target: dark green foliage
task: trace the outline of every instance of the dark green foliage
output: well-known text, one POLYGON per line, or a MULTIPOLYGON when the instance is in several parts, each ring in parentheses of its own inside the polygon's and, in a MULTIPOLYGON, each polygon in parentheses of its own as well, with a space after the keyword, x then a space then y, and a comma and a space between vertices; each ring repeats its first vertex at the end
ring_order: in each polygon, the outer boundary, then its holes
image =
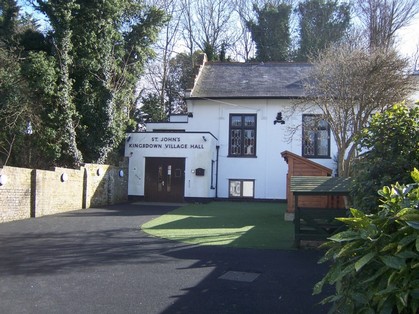
POLYGON ((359 149, 363 152, 355 162, 352 175, 354 182, 352 189, 352 197, 355 207, 360 208, 368 212, 376 210, 378 204, 378 194, 375 192, 381 187, 397 181, 402 184, 410 183, 410 170, 414 167, 419 167, 419 110, 418 105, 410 109, 403 104, 397 104, 382 113, 378 113, 373 116, 368 127, 364 129, 358 139, 359 149))
POLYGON ((361 210, 351 209, 351 217, 338 219, 348 225, 348 230, 332 236, 325 246, 329 248, 320 262, 332 262, 329 272, 314 288, 314 294, 320 293, 325 284, 335 285, 335 294, 323 300, 323 303, 334 303, 330 313, 407 313, 416 314, 419 308, 419 172, 416 168, 412 175, 416 183, 407 185, 394 184, 390 187, 386 186, 379 191, 382 204, 375 214, 366 214, 361 210))
POLYGON ((58 76, 57 100, 58 104, 57 108, 58 114, 60 139, 58 144, 61 150, 61 155, 59 161, 60 165, 71 167, 80 165, 83 161, 83 157, 81 152, 77 146, 77 138, 76 127, 79 118, 73 96, 73 80, 71 77, 71 72, 74 62, 74 58, 72 54, 73 48, 73 33, 72 24, 74 20, 74 13, 79 7, 75 0, 70 0, 63 3, 58 0, 42 1, 44 0, 37 0, 40 9, 49 19, 51 26, 54 30, 53 33, 55 52, 57 59, 56 63, 59 67, 58 76))
POLYGON ((261 8, 254 4, 254 10, 257 16, 257 21, 249 21, 247 25, 252 35, 252 38, 256 45, 256 60, 265 62, 274 61, 284 61, 288 60, 289 54, 289 50, 291 41, 290 36, 290 16, 292 8, 290 5, 283 3, 275 5, 268 3, 261 8))
POLYGON ((203 45, 203 52, 207 55, 208 61, 217 61, 219 58, 217 50, 214 46, 207 42, 206 41, 203 45))
POLYGON ((142 97, 141 101, 143 105, 142 104, 141 111, 146 114, 141 117, 145 120, 143 121, 137 121, 140 122, 162 122, 167 120, 167 114, 165 110, 164 106, 162 106, 158 95, 154 94, 146 94, 148 95, 142 97))
POLYGON ((37 26, 33 19, 29 16, 19 16, 20 8, 17 4, 17 0, 0 0, 0 47, 10 49, 14 49, 20 51, 18 53, 32 51, 45 51, 50 49, 46 37, 37 30, 37 26))
POLYGON ((3 161, 8 160, 11 165, 29 166, 27 157, 24 162, 17 160, 17 156, 22 154, 29 145, 19 139, 29 119, 35 131, 30 135, 31 165, 41 167, 54 165, 69 166, 78 165, 81 161, 102 163, 106 161, 109 154, 118 149, 126 130, 133 125, 130 115, 134 110, 136 97, 136 85, 143 70, 145 62, 154 55, 150 46, 156 39, 160 27, 165 20, 164 11, 144 6, 143 1, 131 0, 111 0, 101 1, 73 0, 64 2, 57 0, 37 0, 33 2, 38 10, 46 16, 52 30, 45 36, 38 31, 36 25, 27 17, 18 16, 19 10, 15 0, 0 0, 0 47, 3 59, 15 64, 11 73, 5 63, 0 64, 0 71, 8 75, 13 74, 13 79, 5 78, 0 92, 5 95, 0 112, 0 120, 7 118, 6 113, 15 111, 20 118, 12 120, 19 132, 11 126, 0 131, 2 157, 3 161))
POLYGON ((41 145, 39 141, 41 134, 39 131, 40 121, 40 113, 37 100, 31 92, 30 81, 22 75, 22 64, 16 55, 3 49, 0 49, 0 125, 2 126, 0 132, 0 165, 7 164, 24 167, 38 166, 42 155, 46 146, 41 145))
POLYGON ((32 28, 27 28, 19 37, 19 42, 22 48, 25 55, 30 52, 41 51, 48 52, 50 55, 52 49, 51 44, 46 36, 38 31, 32 28))
POLYGON ((227 48, 228 44, 225 42, 224 42, 221 44, 219 56, 219 60, 222 62, 229 61, 227 57, 227 48))
POLYGON ((72 25, 75 45, 73 51, 74 57, 77 61, 72 70, 76 106, 80 116, 80 123, 77 130, 79 147, 86 161, 104 163, 109 153, 118 147, 130 122, 126 113, 131 112, 134 105, 136 85, 141 74, 145 63, 153 54, 150 46, 156 39, 159 28, 164 20, 164 15, 162 11, 151 8, 145 8, 140 2, 127 0, 113 1, 86 1, 78 0, 79 9, 72 25))
POLYGON ((27 93, 26 82, 22 81, 20 73, 20 64, 16 55, 8 50, 0 48, 0 123, 1 127, 0 136, 0 164, 5 164, 11 160, 21 165, 23 161, 18 158, 10 159, 12 150, 15 144, 24 138, 24 127, 26 123, 26 119, 29 119, 31 111, 30 108, 30 98, 27 93))
POLYGON ((34 131, 31 138, 32 145, 34 146, 40 157, 34 165, 41 168, 48 168, 54 165, 60 165, 59 161, 62 154, 60 142, 61 133, 59 107, 57 102, 58 84, 58 69, 55 58, 44 52, 30 52, 27 58, 23 64, 22 75, 27 78, 29 87, 36 106, 35 110, 37 114, 37 118, 32 120, 34 131))
POLYGON ((0 0, 0 126, 0 166, 9 163, 22 166, 30 162, 28 152, 29 145, 25 131, 27 123, 35 117, 33 101, 28 86, 28 82, 21 74, 23 53, 19 43, 21 35, 25 31, 27 27, 18 17, 19 9, 15 0, 0 0))
POLYGON ((0 47, 2 46, 2 42, 7 45, 11 45, 15 40, 17 34, 19 6, 18 8, 16 0, 0 0, 0 47))
POLYGON ((184 112, 186 109, 186 105, 184 99, 185 94, 184 93, 187 89, 192 87, 192 82, 193 78, 196 73, 194 73, 194 65, 203 61, 198 61, 202 56, 202 51, 197 51, 192 55, 185 53, 180 53, 170 60, 168 77, 166 89, 167 93, 167 102, 168 112, 184 112))
POLYGON ((296 9, 299 16, 299 25, 300 43, 296 59, 299 61, 307 61, 309 56, 315 57, 319 51, 324 50, 328 45, 340 41, 350 26, 350 5, 345 3, 340 4, 335 0, 307 0, 300 3, 296 9))

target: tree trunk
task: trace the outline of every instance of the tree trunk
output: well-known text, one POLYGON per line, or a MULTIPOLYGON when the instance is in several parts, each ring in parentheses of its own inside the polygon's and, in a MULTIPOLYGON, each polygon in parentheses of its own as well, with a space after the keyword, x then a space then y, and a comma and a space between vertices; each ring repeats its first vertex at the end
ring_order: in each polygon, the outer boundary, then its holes
MULTIPOLYGON (((113 130, 115 129, 115 92, 109 91, 110 95, 106 102, 105 110, 106 120, 104 127, 104 133, 102 139, 102 144, 99 150, 99 156, 96 162, 103 165, 106 161, 110 152, 114 149, 114 145, 116 144, 115 134, 113 130)), ((105 88, 109 89, 108 84, 104 84, 105 88)))
POLYGON ((64 148, 65 159, 66 159, 74 166, 78 166, 83 160, 82 155, 77 146, 75 125, 74 123, 75 107, 72 98, 72 82, 69 74, 69 70, 71 62, 71 58, 69 53, 71 48, 71 31, 67 29, 63 31, 59 49, 60 59, 60 80, 59 103, 61 110, 64 135, 62 141, 64 148))

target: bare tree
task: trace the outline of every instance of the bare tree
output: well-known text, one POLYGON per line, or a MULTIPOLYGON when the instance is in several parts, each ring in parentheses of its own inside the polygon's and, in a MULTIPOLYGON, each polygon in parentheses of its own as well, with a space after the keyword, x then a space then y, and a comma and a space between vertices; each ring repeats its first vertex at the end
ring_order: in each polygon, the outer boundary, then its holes
POLYGON ((199 48, 201 51, 206 52, 209 59, 215 59, 223 45, 235 42, 234 29, 232 23, 235 17, 233 2, 221 0, 208 1, 204 0, 182 0, 184 16, 183 26, 184 32, 184 37, 191 56, 195 51, 195 47, 199 48))
POLYGON ((322 118, 327 121, 336 141, 338 150, 338 170, 339 176, 348 176, 356 150, 356 139, 367 125, 370 116, 375 112, 384 110, 395 103, 403 100, 413 92, 413 82, 411 76, 407 74, 408 60, 402 58, 392 49, 385 51, 381 49, 372 50, 341 45, 342 46, 333 47, 321 53, 317 59, 311 60, 313 67, 309 78, 305 83, 305 89, 307 97, 304 101, 307 106, 311 105, 320 110, 322 114, 322 118))
POLYGON ((253 6, 251 2, 246 0, 235 0, 234 5, 236 11, 239 17, 238 25, 241 26, 237 29, 238 33, 238 37, 235 48, 235 53, 238 59, 242 60, 247 61, 254 57, 255 46, 250 32, 247 26, 248 22, 255 18, 254 15, 253 6))
POLYGON ((394 46, 395 40, 395 33, 403 27, 408 25, 417 14, 419 11, 419 2, 416 0, 356 0, 356 9, 357 15, 364 27, 369 44, 370 49, 380 48, 385 49, 389 49, 394 46))
MULTIPOLYGON (((170 74, 170 61, 179 51, 179 42, 181 39, 181 17, 183 14, 183 7, 179 0, 148 0, 148 4, 153 5, 164 11, 168 15, 169 19, 160 32, 159 39, 154 46, 154 49, 156 53, 156 58, 150 61, 147 66, 146 77, 147 75, 147 92, 157 96, 160 105, 163 109, 167 104, 168 82, 170 74)), ((166 108, 166 111, 170 111, 170 108, 166 108)))
POLYGON ((195 50, 195 40, 194 36, 195 22, 193 17, 194 13, 193 0, 180 0, 182 8, 183 13, 182 24, 182 33, 183 39, 188 50, 189 54, 191 57, 191 63, 193 67, 192 61, 193 62, 192 56, 195 50))
POLYGON ((146 79, 141 82, 142 94, 139 98, 149 104, 158 101, 155 106, 164 109, 166 114, 175 111, 183 110, 181 98, 182 90, 175 90, 181 88, 176 79, 179 73, 171 73, 179 70, 179 66, 177 56, 182 55, 182 66, 185 73, 189 73, 194 66, 195 52, 199 50, 206 52, 210 58, 217 60, 222 49, 226 49, 226 43, 230 44, 236 42, 236 31, 230 24, 233 19, 233 7, 230 2, 219 0, 214 1, 194 0, 147 0, 147 4, 156 6, 166 12, 170 19, 160 33, 158 42, 154 47, 156 54, 155 59, 150 61, 147 66, 146 79), (190 64, 184 62, 185 55, 190 57, 190 64), (189 53, 184 53, 185 48, 189 53))
POLYGON ((416 46, 416 47, 413 57, 413 67, 415 72, 418 71, 419 71, 419 42, 416 46))

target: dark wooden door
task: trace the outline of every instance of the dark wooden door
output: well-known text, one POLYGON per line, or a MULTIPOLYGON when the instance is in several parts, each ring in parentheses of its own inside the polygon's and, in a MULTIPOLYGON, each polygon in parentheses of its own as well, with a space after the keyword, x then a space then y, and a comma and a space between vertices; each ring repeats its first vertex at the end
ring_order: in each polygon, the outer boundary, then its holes
POLYGON ((146 159, 145 168, 146 166, 145 175, 145 201, 162 202, 184 202, 184 188, 185 182, 184 178, 185 166, 185 158, 170 158, 150 157, 146 159))

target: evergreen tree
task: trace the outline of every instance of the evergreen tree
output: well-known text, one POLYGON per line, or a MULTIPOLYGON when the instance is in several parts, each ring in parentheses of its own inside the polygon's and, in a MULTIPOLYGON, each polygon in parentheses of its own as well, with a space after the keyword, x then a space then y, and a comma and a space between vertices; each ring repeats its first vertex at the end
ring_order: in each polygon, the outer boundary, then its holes
POLYGON ((153 52, 150 47, 156 37, 164 19, 164 13, 158 9, 144 7, 141 0, 113 0, 101 1, 73 0, 64 4, 57 0, 37 0, 38 7, 48 18, 52 28, 51 37, 56 49, 53 54, 60 69, 57 96, 59 107, 59 115, 63 129, 62 136, 63 153, 67 157, 60 160, 62 164, 77 164, 83 161, 103 163, 107 161, 109 155, 121 143, 129 121, 129 115, 134 105, 136 85, 146 60, 152 56, 153 52))
POLYGON ((40 120, 40 101, 31 88, 31 79, 25 75, 26 66, 29 62, 28 58, 29 50, 33 47, 39 48, 45 44, 43 36, 37 31, 36 26, 30 18, 20 16, 17 1, 13 0, 0 0, 0 126, 0 164, 28 167, 39 165, 37 156, 40 156, 36 139, 41 135, 38 126, 40 120), (34 38, 38 38, 38 44, 30 45, 34 38))
POLYGON ((161 105, 160 98, 159 100, 159 95, 150 93, 141 98, 142 106, 137 112, 138 123, 153 122, 163 122, 167 121, 167 112, 165 112, 165 107, 161 105))
POLYGON ((350 5, 345 3, 340 4, 335 0, 307 0, 298 4, 296 11, 299 16, 299 23, 300 43, 296 59, 299 61, 307 61, 309 56, 315 56, 322 50, 331 44, 340 41, 350 26, 350 5))
POLYGON ((290 36, 290 16, 292 8, 289 4, 283 3, 276 5, 267 2, 261 9, 255 4, 253 8, 257 17, 257 21, 250 20, 247 25, 252 35, 252 39, 256 44, 256 60, 265 62, 272 61, 285 61, 289 59, 289 50, 291 41, 290 36))
POLYGON ((41 12, 48 16, 49 20, 54 31, 54 38, 57 58, 59 69, 59 80, 57 97, 60 123, 61 129, 61 147, 62 149, 61 164, 67 166, 78 166, 83 160, 83 156, 77 146, 76 135, 76 125, 78 122, 78 118, 73 96, 73 79, 70 77, 74 59, 72 54, 73 48, 73 35, 72 22, 74 17, 74 13, 79 7, 75 0, 71 0, 64 2, 57 0, 51 0, 47 1, 37 0, 41 12))
POLYGON ((0 47, 2 46, 11 45, 17 33, 18 18, 19 8, 15 0, 0 0, 0 47))

